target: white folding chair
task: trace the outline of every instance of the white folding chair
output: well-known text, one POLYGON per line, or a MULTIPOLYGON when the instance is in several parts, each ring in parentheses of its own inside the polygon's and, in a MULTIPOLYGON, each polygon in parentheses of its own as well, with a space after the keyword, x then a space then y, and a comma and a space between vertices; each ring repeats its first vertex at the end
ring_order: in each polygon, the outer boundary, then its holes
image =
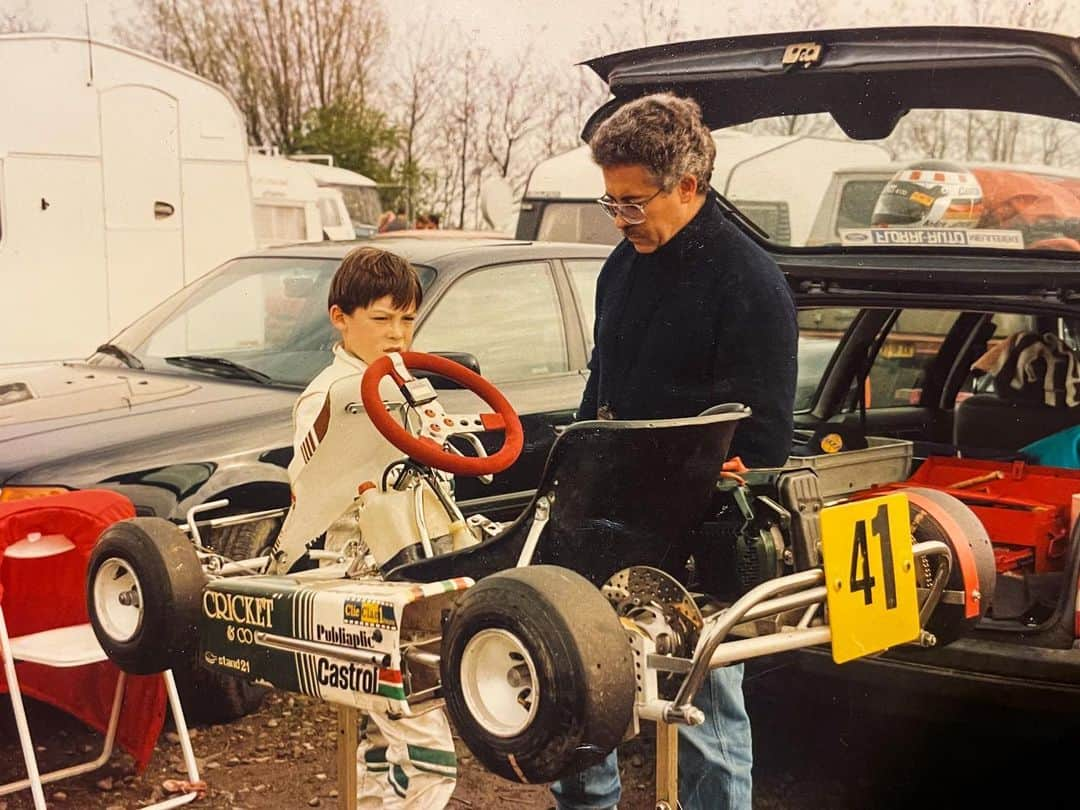
MULTIPOLYGON (((120 672, 116 685, 108 724, 102 749, 96 759, 41 774, 39 770, 17 676, 16 661, 58 668, 78 667, 108 660, 89 624, 72 625, 10 638, 4 617, 2 595, 0 590, 0 650, 28 778, 0 785, 0 796, 30 787, 36 810, 47 810, 42 785, 100 768, 111 759, 127 681, 125 673, 120 672)), ((10 559, 29 559, 59 555, 76 547, 63 535, 32 535, 7 547, 3 557, 10 559)), ((195 786, 200 779, 185 719, 171 671, 162 673, 190 784, 195 786)), ((148 806, 146 810, 161 810, 186 804, 199 797, 199 792, 194 790, 148 806)))

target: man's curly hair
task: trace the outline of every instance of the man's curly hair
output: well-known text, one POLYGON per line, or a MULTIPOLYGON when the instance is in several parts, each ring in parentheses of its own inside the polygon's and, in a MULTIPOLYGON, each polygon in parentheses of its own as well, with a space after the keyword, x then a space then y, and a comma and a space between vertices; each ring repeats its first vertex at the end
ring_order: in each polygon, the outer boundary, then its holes
POLYGON ((625 165, 642 165, 648 170, 656 184, 665 191, 670 191, 685 174, 697 177, 699 194, 706 192, 712 173, 716 150, 711 134, 703 122, 699 105, 692 99, 678 97, 670 93, 659 93, 643 97, 623 106, 597 128, 590 141, 593 160, 602 168, 625 165))

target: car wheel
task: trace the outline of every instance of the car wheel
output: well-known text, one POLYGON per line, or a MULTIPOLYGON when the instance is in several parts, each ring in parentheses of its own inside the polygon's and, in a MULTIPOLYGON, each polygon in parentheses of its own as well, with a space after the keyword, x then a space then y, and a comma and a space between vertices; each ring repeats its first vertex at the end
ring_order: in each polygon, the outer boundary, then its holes
MULTIPOLYGON (((996 578, 996 568, 992 545, 984 526, 974 513, 963 503, 954 497, 935 489, 916 487, 903 490, 908 495, 913 542, 936 540, 944 542, 952 549, 963 543, 973 560, 977 582, 972 583, 979 592, 979 616, 966 618, 964 605, 940 602, 926 624, 926 630, 936 636, 938 645, 946 644, 968 633, 989 610, 992 604, 996 578)), ((951 590, 965 590, 964 576, 954 552, 954 561, 946 589, 951 590)), ((916 570, 918 587, 930 587, 933 573, 929 560, 925 557, 916 570)))
POLYGON ((125 672, 136 674, 152 674, 176 667, 185 667, 195 658, 202 592, 206 579, 190 539, 173 524, 161 518, 151 517, 120 521, 107 528, 91 552, 87 578, 87 606, 91 625, 104 651, 125 672))
POLYGON ((462 594, 445 623, 440 668, 449 715, 470 750, 488 769, 509 780, 530 783, 546 783, 600 762, 621 740, 632 719, 635 691, 635 677, 631 650, 618 617, 600 591, 579 574, 558 566, 531 566, 492 574, 462 594))

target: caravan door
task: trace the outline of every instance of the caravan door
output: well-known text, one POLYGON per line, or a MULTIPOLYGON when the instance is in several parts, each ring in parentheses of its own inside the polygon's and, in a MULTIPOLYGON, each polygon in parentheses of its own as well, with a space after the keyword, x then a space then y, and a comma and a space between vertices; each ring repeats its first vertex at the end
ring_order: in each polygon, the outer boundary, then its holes
POLYGON ((108 333, 112 335, 183 285, 183 247, 180 170, 178 101, 163 91, 142 85, 120 85, 104 91, 100 98, 108 302, 108 333))

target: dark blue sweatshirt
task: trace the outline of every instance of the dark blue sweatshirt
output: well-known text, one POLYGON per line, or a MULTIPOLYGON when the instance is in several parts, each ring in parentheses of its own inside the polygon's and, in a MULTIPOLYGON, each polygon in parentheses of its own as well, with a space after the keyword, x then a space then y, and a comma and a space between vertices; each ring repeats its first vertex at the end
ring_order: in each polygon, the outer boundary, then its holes
POLYGON ((589 367, 591 372, 579 411, 580 419, 593 419, 602 405, 618 419, 672 418, 695 415, 716 404, 736 401, 752 407, 752 417, 739 425, 730 454, 739 456, 749 466, 778 466, 786 460, 791 451, 798 334, 794 305, 787 282, 770 256, 725 217, 711 192, 700 212, 669 241, 651 254, 638 254, 626 239, 613 250, 599 275, 596 300, 595 345, 589 367))

